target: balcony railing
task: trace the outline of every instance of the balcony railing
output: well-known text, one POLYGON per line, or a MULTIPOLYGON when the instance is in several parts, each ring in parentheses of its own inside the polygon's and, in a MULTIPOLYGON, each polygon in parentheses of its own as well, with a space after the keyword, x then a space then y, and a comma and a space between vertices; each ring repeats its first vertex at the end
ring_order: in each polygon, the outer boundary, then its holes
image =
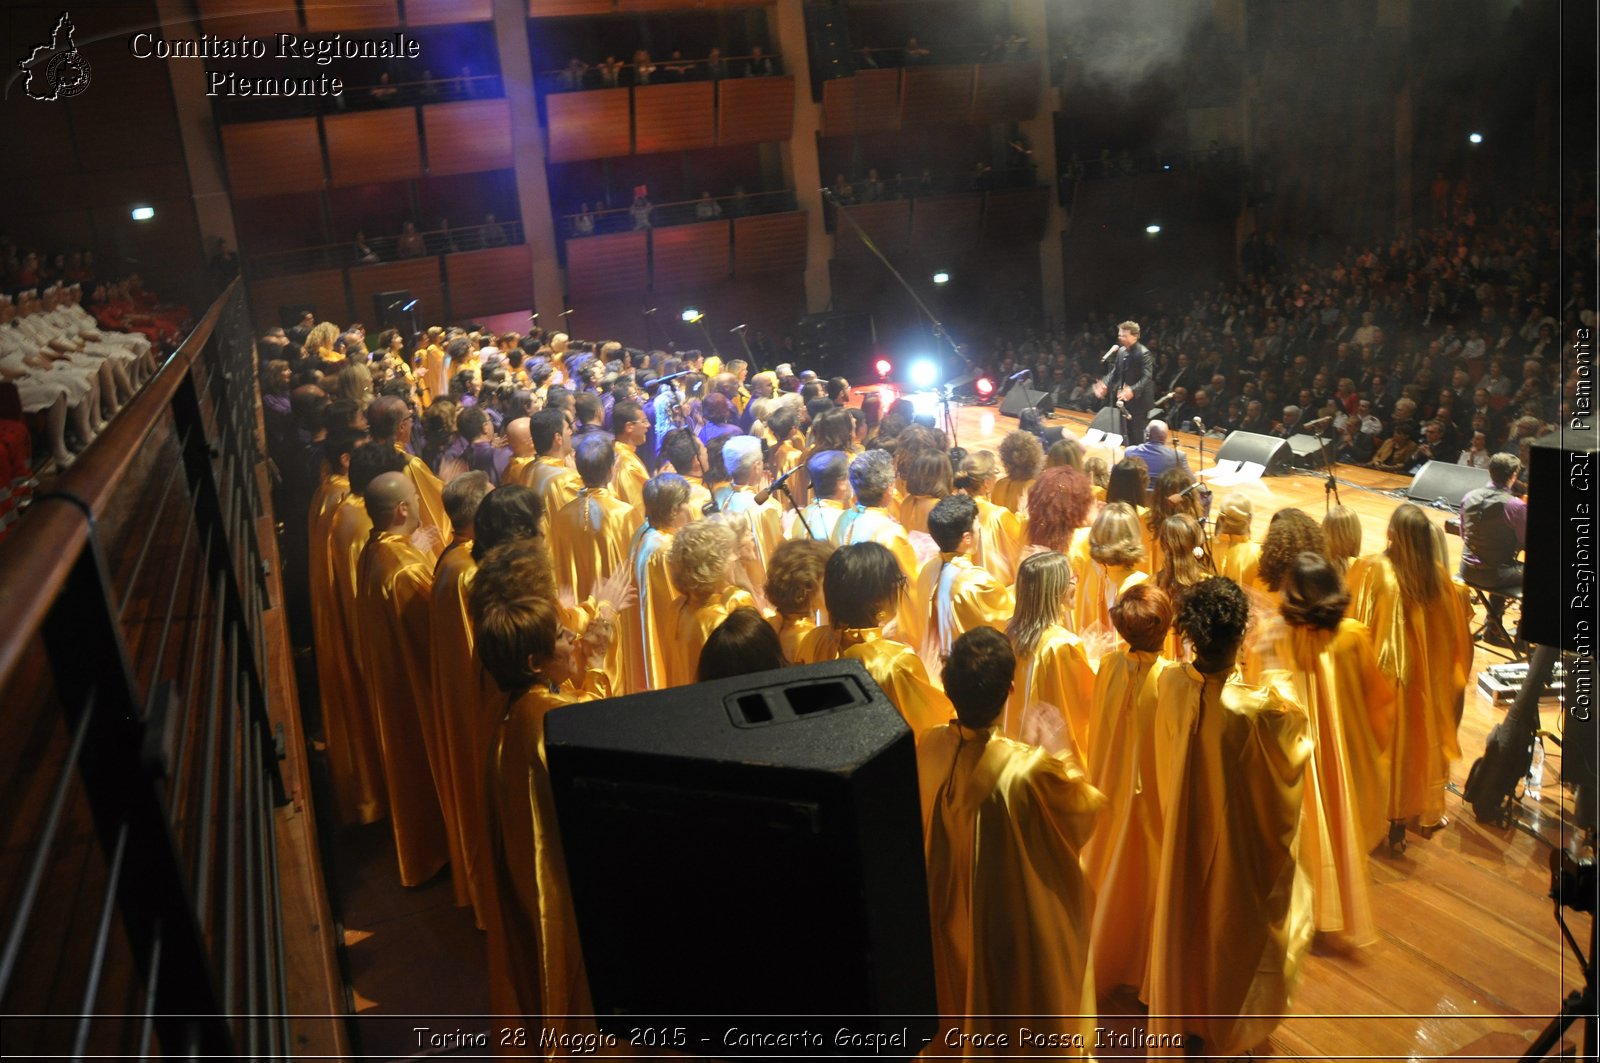
POLYGON ((518 220, 496 221, 493 226, 485 224, 444 228, 419 232, 426 252, 421 255, 400 255, 400 236, 369 237, 362 252, 353 240, 339 243, 299 248, 253 255, 247 259, 247 272, 251 279, 295 274, 324 269, 332 269, 427 257, 520 244, 524 242, 523 224, 518 220))

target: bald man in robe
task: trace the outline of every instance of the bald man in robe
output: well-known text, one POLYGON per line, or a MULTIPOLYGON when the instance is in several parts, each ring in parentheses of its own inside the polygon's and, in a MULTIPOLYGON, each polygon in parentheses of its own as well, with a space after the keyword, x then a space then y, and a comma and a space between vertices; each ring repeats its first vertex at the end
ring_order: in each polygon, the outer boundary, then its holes
POLYGON ((414 541, 420 528, 422 503, 415 484, 407 473, 391 472, 375 477, 366 490, 365 505, 374 527, 360 558, 356 617, 363 670, 375 711, 401 882, 408 887, 423 884, 445 866, 450 852, 439 793, 449 791, 449 775, 433 709, 430 643, 430 604, 435 559, 414 541))
POLYGON ((537 459, 537 453, 533 445, 529 417, 519 417, 508 422, 506 426, 506 438, 511 456, 502 478, 502 483, 527 484, 527 476, 537 459))
POLYGON ((383 396, 374 401, 367 410, 369 429, 374 441, 388 444, 407 457, 406 475, 417 489, 420 510, 417 515, 422 527, 433 529, 435 536, 426 540, 423 545, 435 559, 442 554, 444 547, 452 540, 453 532, 442 501, 443 483, 420 457, 408 453, 402 443, 409 435, 414 415, 404 400, 395 396, 383 396))

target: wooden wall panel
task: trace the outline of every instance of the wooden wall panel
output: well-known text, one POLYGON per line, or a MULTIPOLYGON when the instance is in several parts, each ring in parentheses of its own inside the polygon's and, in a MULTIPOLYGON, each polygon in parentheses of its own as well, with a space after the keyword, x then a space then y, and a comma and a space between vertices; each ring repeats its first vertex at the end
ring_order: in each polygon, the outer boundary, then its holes
POLYGON ((531 310, 533 304, 531 249, 526 244, 446 255, 444 265, 449 294, 450 318, 456 320, 521 310, 531 310))
POLYGON ((979 238, 983 199, 982 193, 964 193, 944 196, 919 197, 914 201, 912 215, 912 243, 919 253, 958 251, 974 242, 979 238))
POLYGON ((734 220, 734 272, 736 277, 804 270, 807 256, 807 215, 804 211, 738 218, 734 220))
POLYGON ((572 302, 595 296, 633 291, 644 291, 647 285, 647 247, 645 230, 568 240, 567 245, 567 290, 572 302))
MULTIPOLYGON (((906 250, 909 240, 911 200, 894 200, 885 202, 858 205, 844 209, 885 255, 893 256, 906 250)), ((840 217, 835 222, 835 256, 841 258, 865 257, 872 255, 862 242, 855 225, 840 217)))
MULTIPOLYGON (((305 303, 311 304, 319 321, 327 320, 343 326, 357 319, 351 316, 346 290, 344 270, 333 269, 252 281, 247 285, 252 314, 258 330, 280 325, 287 327, 295 323, 281 320, 278 308, 305 303)), ((372 324, 369 317, 362 321, 372 324)))
POLYGON ((680 151, 713 146, 716 142, 714 114, 714 83, 708 81, 677 84, 643 86, 633 89, 635 151, 640 154, 680 151))
POLYGON ((824 81, 822 133, 826 136, 854 135, 875 132, 892 131, 900 128, 899 96, 901 71, 897 69, 858 70, 852 77, 824 81))
POLYGON ((853 135, 855 131, 855 104, 857 81, 855 77, 828 79, 823 82, 822 93, 821 134, 828 137, 853 135))
POLYGON ((499 98, 430 105, 421 109, 427 152, 428 174, 435 175, 480 172, 513 168, 510 108, 508 99, 499 98))
POLYGON ((630 108, 630 89, 618 88, 554 94, 546 98, 549 131, 549 162, 560 162, 621 156, 631 153, 630 108))
POLYGON ((614 0, 528 0, 528 13, 531 18, 582 15, 612 14, 615 9, 614 0))
POLYGON ((616 11, 629 13, 703 10, 709 8, 748 8, 774 5, 777 0, 615 0, 616 11))
POLYGON ((492 17, 492 0, 407 0, 405 7, 405 21, 408 26, 437 25, 490 21, 492 17))
POLYGON ((1035 117, 1039 101, 1039 69, 1036 63, 1002 63, 980 64, 974 67, 971 119, 974 123, 1001 121, 1025 121, 1035 117))
POLYGON ((971 103, 973 68, 966 65, 910 67, 904 71, 901 97, 900 121, 904 127, 933 125, 967 121, 971 103))
POLYGON ((422 258, 410 259, 367 266, 352 267, 349 271, 352 301, 353 319, 367 324, 370 329, 375 327, 373 295, 379 292, 395 290, 409 290, 414 298, 418 300, 417 315, 419 323, 436 323, 445 313, 439 257, 428 256, 422 258))
POLYGON ((304 5, 307 28, 313 32, 394 28, 400 25, 397 0, 312 0, 304 5))
POLYGON ((989 240, 1014 241, 1036 241, 1042 238, 1052 190, 1047 186, 995 191, 988 193, 983 226, 985 238, 989 240))
POLYGON ((654 229, 652 233, 652 287, 659 289, 665 287, 684 287, 692 289, 726 281, 730 272, 729 240, 731 227, 725 220, 654 229))
POLYGON ((315 118, 307 117, 255 123, 223 125, 221 131, 230 189, 237 198, 323 190, 325 183, 322 150, 315 118))
POLYGON ((274 6, 261 3, 260 0, 197 0, 197 12, 206 33, 235 38, 242 36, 269 37, 280 32, 296 32, 300 27, 299 15, 292 5, 274 6))
POLYGON ((794 78, 786 76, 723 80, 718 83, 717 141, 720 145, 785 141, 792 135, 794 111, 794 78))
POLYGON ((421 149, 414 108, 405 108, 326 116, 323 120, 328 152, 331 183, 335 188, 422 177, 421 149))

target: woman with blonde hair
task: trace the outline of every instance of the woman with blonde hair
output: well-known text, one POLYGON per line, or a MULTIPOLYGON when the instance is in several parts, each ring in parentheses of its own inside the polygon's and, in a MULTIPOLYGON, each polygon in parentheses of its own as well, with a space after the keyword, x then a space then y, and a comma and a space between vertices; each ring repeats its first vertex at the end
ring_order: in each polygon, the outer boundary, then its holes
POLYGON ((1362 538, 1363 530, 1359 516, 1351 509, 1342 505, 1338 505, 1329 510, 1322 523, 1329 559, 1342 577, 1347 575, 1351 563, 1362 554, 1362 538))
POLYGON ((1084 464, 1084 471, 1091 481, 1093 495, 1097 503, 1104 503, 1107 499, 1107 495, 1110 473, 1110 468, 1105 458, 1099 455, 1086 457, 1084 464))
POLYGON ((700 653, 709 634, 736 608, 755 605, 749 593, 735 586, 734 569, 739 563, 738 536, 726 521, 700 520, 678 529, 669 548, 668 563, 672 582, 679 592, 676 621, 667 655, 666 686, 681 686, 697 681, 700 653))
POLYGON ((350 400, 363 410, 370 404, 374 396, 373 374, 367 365, 353 362, 347 364, 334 375, 330 391, 330 398, 350 400))
POLYGON ((773 610, 767 619, 778 636, 784 656, 789 660, 796 660, 801 640, 816 627, 822 606, 822 586, 825 567, 835 548, 830 542, 806 538, 790 540, 780 544, 769 560, 766 573, 765 594, 773 610))
MULTIPOLYGON (((1180 609, 1190 590, 1214 575, 1206 548, 1204 531, 1193 517, 1183 512, 1167 517, 1160 527, 1158 537, 1163 559, 1154 581, 1171 599, 1174 610, 1180 609)), ((1165 648, 1165 657, 1180 662, 1187 657, 1181 637, 1174 630, 1169 635, 1165 648)))
POLYGON ((1071 566, 1063 552, 1047 551, 1028 556, 1018 567, 1015 610, 1005 632, 1016 654, 1016 669, 1012 692, 997 725, 1004 736, 1042 747, 1052 753, 1070 749, 1080 764, 1087 764, 1090 747, 1090 709, 1095 673, 1080 639, 1065 627, 1073 585, 1071 566))
POLYGON ((325 321, 315 325, 308 334, 303 346, 304 355, 326 366, 333 363, 342 363, 345 357, 333 348, 340 334, 339 326, 325 321))
POLYGON ((1007 508, 1021 518, 1027 515, 1027 491, 1040 474, 1044 461, 1043 447, 1038 437, 1029 432, 1014 430, 1003 437, 997 453, 1006 473, 999 478, 991 492, 991 501, 1007 508))
POLYGON ((1226 497, 1219 506, 1212 546, 1213 554, 1219 575, 1225 576, 1243 587, 1249 587, 1254 581, 1262 545, 1251 539, 1254 510, 1253 502, 1247 494, 1235 493, 1226 497))
POLYGON ((1133 507, 1125 503, 1113 502, 1103 507, 1091 527, 1089 535, 1089 555, 1091 562, 1079 586, 1073 605, 1073 630, 1083 639, 1106 639, 1114 633, 1110 615, 1110 607, 1128 588, 1149 578, 1140 518, 1133 507))
POLYGON ((968 454, 962 461, 959 473, 953 481, 953 488, 972 497, 978 506, 973 561, 988 571, 1002 584, 1010 584, 1014 577, 1023 542, 1022 521, 1010 510, 991 501, 989 497, 1000 470, 994 452, 987 450, 980 450, 968 454))
POLYGON ((1425 838, 1445 823, 1445 792, 1451 761, 1460 757, 1457 731, 1473 660, 1469 590, 1449 577, 1428 514, 1412 503, 1403 503, 1390 518, 1386 551, 1359 559, 1350 569, 1351 615, 1372 631, 1379 667, 1398 687, 1388 811, 1391 850, 1404 849, 1406 823, 1413 820, 1425 838))

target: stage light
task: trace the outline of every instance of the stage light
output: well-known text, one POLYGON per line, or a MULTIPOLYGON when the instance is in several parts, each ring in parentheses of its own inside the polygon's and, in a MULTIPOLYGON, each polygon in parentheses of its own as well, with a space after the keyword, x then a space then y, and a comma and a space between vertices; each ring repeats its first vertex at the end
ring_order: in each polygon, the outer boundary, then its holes
POLYGON ((991 378, 985 376, 979 378, 975 383, 975 390, 977 395, 982 399, 986 399, 992 396, 995 391, 995 384, 991 378))
POLYGON ((132 209, 131 214, 131 218, 136 221, 145 221, 153 219, 155 212, 152 206, 139 206, 132 209))
POLYGON ((893 369, 893 364, 889 359, 881 357, 874 362, 874 368, 880 379, 886 379, 891 373, 893 369))
POLYGON ((1157 235, 1162 231, 1162 227, 1158 224, 1152 223, 1145 227, 1145 232, 1150 235, 1157 235))
POLYGON ((683 309, 680 316, 682 321, 686 323, 698 323, 704 316, 703 312, 695 307, 691 306, 683 309))
POLYGON ((1475 145, 1481 144, 1484 139, 1483 135, 1479 132, 1471 132, 1468 137, 1469 142, 1475 145))
POLYGON ((941 270, 932 275, 932 282, 937 285, 942 285, 948 283, 950 276, 948 272, 941 270))
POLYGON ((937 363, 933 360, 928 358, 922 358, 913 362, 909 369, 909 379, 913 386, 919 388, 931 388, 938 382, 939 370, 937 363))

